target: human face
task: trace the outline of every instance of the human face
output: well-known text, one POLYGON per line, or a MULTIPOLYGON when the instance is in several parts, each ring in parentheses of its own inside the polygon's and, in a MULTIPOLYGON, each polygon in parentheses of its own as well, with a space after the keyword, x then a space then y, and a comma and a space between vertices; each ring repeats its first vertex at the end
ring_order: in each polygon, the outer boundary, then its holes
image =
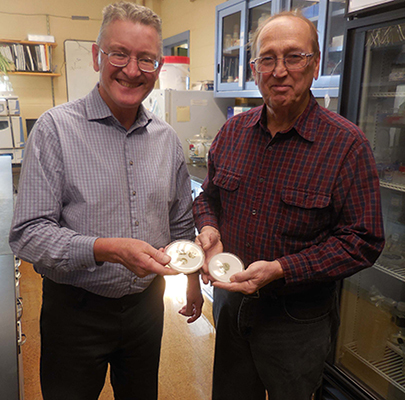
MULTIPOLYGON (((286 69, 282 60, 278 60, 272 73, 257 73, 252 66, 252 70, 255 81, 266 105, 272 112, 281 114, 285 113, 296 115, 302 112, 305 108, 309 100, 309 90, 312 84, 313 79, 317 79, 319 71, 319 54, 315 54, 311 59, 306 67, 299 70, 289 71, 286 69)), ((307 24, 299 18, 286 16, 277 18, 269 22, 263 29, 258 38, 257 57, 270 56, 282 58, 291 53, 309 53, 313 52, 311 41, 310 30, 307 24)))
POLYGON ((99 91, 101 96, 118 120, 122 122, 129 119, 133 121, 137 114, 139 106, 151 91, 159 75, 162 64, 160 61, 158 69, 153 73, 140 71, 137 65, 137 61, 133 59, 124 67, 115 67, 109 63, 107 55, 101 53, 98 49, 102 48, 106 53, 115 52, 121 52, 133 57, 147 57, 161 61, 159 35, 154 27, 132 22, 127 20, 115 20, 107 28, 99 46, 93 44, 93 65, 95 70, 100 72, 99 81, 99 91))

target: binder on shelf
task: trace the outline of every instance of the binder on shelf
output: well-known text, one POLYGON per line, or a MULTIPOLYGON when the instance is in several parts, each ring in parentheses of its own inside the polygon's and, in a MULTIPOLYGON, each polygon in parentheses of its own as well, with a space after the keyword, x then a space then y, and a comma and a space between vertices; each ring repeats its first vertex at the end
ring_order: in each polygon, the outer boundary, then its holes
POLYGON ((39 45, 35 46, 35 51, 37 62, 37 70, 41 72, 43 71, 41 54, 40 49, 39 45))
POLYGON ((46 55, 45 46, 43 45, 38 45, 40 50, 41 66, 42 66, 41 71, 43 72, 47 72, 48 70, 47 59, 46 55))
POLYGON ((34 64, 29 47, 28 46, 24 46, 24 54, 26 62, 26 70, 31 72, 35 71, 35 67, 34 64))

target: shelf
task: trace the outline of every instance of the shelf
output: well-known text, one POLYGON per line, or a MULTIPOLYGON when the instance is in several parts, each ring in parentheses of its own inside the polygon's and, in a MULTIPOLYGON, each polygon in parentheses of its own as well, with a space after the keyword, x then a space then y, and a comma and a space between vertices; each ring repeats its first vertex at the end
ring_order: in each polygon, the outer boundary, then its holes
POLYGON ((376 262, 373 267, 382 272, 391 276, 396 279, 401 280, 399 281, 405 282, 405 268, 402 266, 397 266, 393 265, 389 266, 384 265, 384 266, 378 262, 376 262))
POLYGON ((334 47, 329 47, 328 50, 329 53, 339 53, 343 51, 343 46, 336 46, 334 47))
POLYGON ((62 75, 60 74, 52 72, 52 51, 58 44, 54 42, 46 42, 22 40, 0 39, 0 46, 4 47, 3 53, 8 59, 13 60, 10 64, 14 64, 11 71, 7 72, 10 75, 41 76, 46 77, 58 77, 62 75))
POLYGON ((7 75, 20 75, 33 76, 52 77, 59 77, 62 75, 58 73, 39 72, 19 71, 11 71, 7 73, 9 74, 7 75))
POLYGON ((32 45, 47 45, 52 47, 56 47, 58 43, 54 42, 47 42, 35 41, 21 40, 1 39, 0 40, 0 44, 4 43, 5 44, 13 44, 32 45))
MULTIPOLYGON (((373 98, 392 98, 401 97, 405 97, 405 92, 376 92, 378 93, 374 93, 370 96, 373 98)), ((405 81, 402 83, 405 84, 405 81)))
POLYGON ((238 44, 237 46, 227 47, 229 48, 224 48, 223 53, 225 55, 231 55, 231 53, 233 53, 238 52, 238 54, 240 50, 240 46, 238 44))
POLYGON ((390 189, 402 192, 405 192, 405 186, 403 185, 392 183, 386 181, 380 180, 380 186, 384 188, 390 189))
POLYGON ((405 376, 402 370, 403 360, 403 356, 397 353, 395 346, 388 342, 385 351, 383 359, 376 361, 368 361, 357 353, 357 345, 356 342, 345 345, 345 356, 349 355, 361 365, 363 366, 361 375, 365 374, 367 380, 367 384, 371 386, 377 382, 378 382, 378 378, 382 379, 390 384, 399 393, 405 394, 405 376), (371 374, 365 373, 364 367, 373 372, 376 379, 372 383, 371 374))

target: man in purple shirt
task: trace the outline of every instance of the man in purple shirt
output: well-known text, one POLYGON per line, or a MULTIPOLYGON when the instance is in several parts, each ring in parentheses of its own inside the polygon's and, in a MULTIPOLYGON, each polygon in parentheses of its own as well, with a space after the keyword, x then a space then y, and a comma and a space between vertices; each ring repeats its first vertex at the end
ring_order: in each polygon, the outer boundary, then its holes
MULTIPOLYGON (((33 264, 36 271, 43 276, 43 299, 41 313, 41 387, 43 400, 97 400, 103 388, 108 366, 115 399, 157 400, 158 396, 158 372, 164 313, 164 275, 178 273, 167 266, 171 258, 160 250, 176 239, 193 240, 195 236, 190 181, 180 141, 172 127, 146 110, 141 103, 152 90, 163 64, 161 26, 161 19, 148 8, 129 2, 119 2, 105 7, 99 36, 92 48, 94 70, 99 72, 99 82, 86 97, 50 109, 39 118, 29 137, 25 153, 10 237, 10 247, 17 256, 33 264)), ((188 277, 187 303, 180 311, 191 323, 200 316, 203 302, 198 275, 191 273, 188 277)))
MULTIPOLYGON (((358 127, 342 117, 319 106, 310 91, 312 81, 319 76, 320 53, 316 29, 311 22, 298 13, 289 12, 270 17, 257 31, 253 41, 251 67, 265 104, 230 119, 219 132, 211 147, 208 164, 208 175, 203 185, 203 191, 194 203, 194 216, 200 233, 196 240, 205 249, 208 263, 213 255, 223 251, 234 253, 242 259, 247 269, 232 276, 229 283, 214 282, 214 316, 216 327, 216 346, 213 383, 213 400, 264 400, 267 392, 271 400, 309 400, 320 385, 324 363, 339 325, 336 288, 336 282, 373 264, 382 250, 384 242, 378 178, 370 145, 358 127)), ((212 279, 205 264, 203 275, 205 282, 212 279)))

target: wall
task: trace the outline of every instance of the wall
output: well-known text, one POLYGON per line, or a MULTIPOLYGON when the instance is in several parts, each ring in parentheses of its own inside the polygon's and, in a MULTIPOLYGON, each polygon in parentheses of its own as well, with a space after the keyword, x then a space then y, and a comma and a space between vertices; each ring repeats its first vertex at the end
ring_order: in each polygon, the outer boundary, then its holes
MULTIPOLYGON (((53 63, 61 76, 56 78, 45 77, 9 75, 15 93, 20 99, 22 118, 37 118, 46 110, 67 101, 66 78, 64 60, 64 41, 68 39, 89 40, 96 40, 101 20, 101 11, 104 6, 110 4, 113 0, 93 0, 89 1, 77 0, 15 0, 10 2, 2 1, 0 5, 0 39, 26 40, 27 34, 45 34, 53 35, 58 45, 53 52, 53 63), (72 16, 87 16, 89 20, 72 20, 72 16)), ((136 3, 145 5, 160 15, 163 21, 163 39, 190 29, 190 78, 192 82, 214 78, 215 36, 215 6, 223 2, 223 0, 135 0, 136 3)))
POLYGON ((161 0, 161 15, 163 22, 163 37, 166 38, 190 30, 190 81, 195 82, 203 80, 214 80, 215 48, 215 7, 225 1, 223 0, 161 0))
POLYGON ((56 67, 56 72, 61 73, 60 77, 55 78, 31 76, 23 76, 9 75, 15 94, 19 96, 22 118, 36 118, 52 106, 66 102, 66 81, 64 63, 63 43, 67 39, 95 40, 101 20, 101 9, 111 1, 107 0, 93 0, 89 2, 84 2, 80 0, 71 0, 67 1, 59 0, 15 0, 9 2, 3 1, 0 7, 0 37, 6 39, 26 40, 28 34, 49 34, 54 36, 57 43, 53 53, 53 63, 56 67), (89 21, 76 21, 71 19, 71 15, 88 16, 89 21))

